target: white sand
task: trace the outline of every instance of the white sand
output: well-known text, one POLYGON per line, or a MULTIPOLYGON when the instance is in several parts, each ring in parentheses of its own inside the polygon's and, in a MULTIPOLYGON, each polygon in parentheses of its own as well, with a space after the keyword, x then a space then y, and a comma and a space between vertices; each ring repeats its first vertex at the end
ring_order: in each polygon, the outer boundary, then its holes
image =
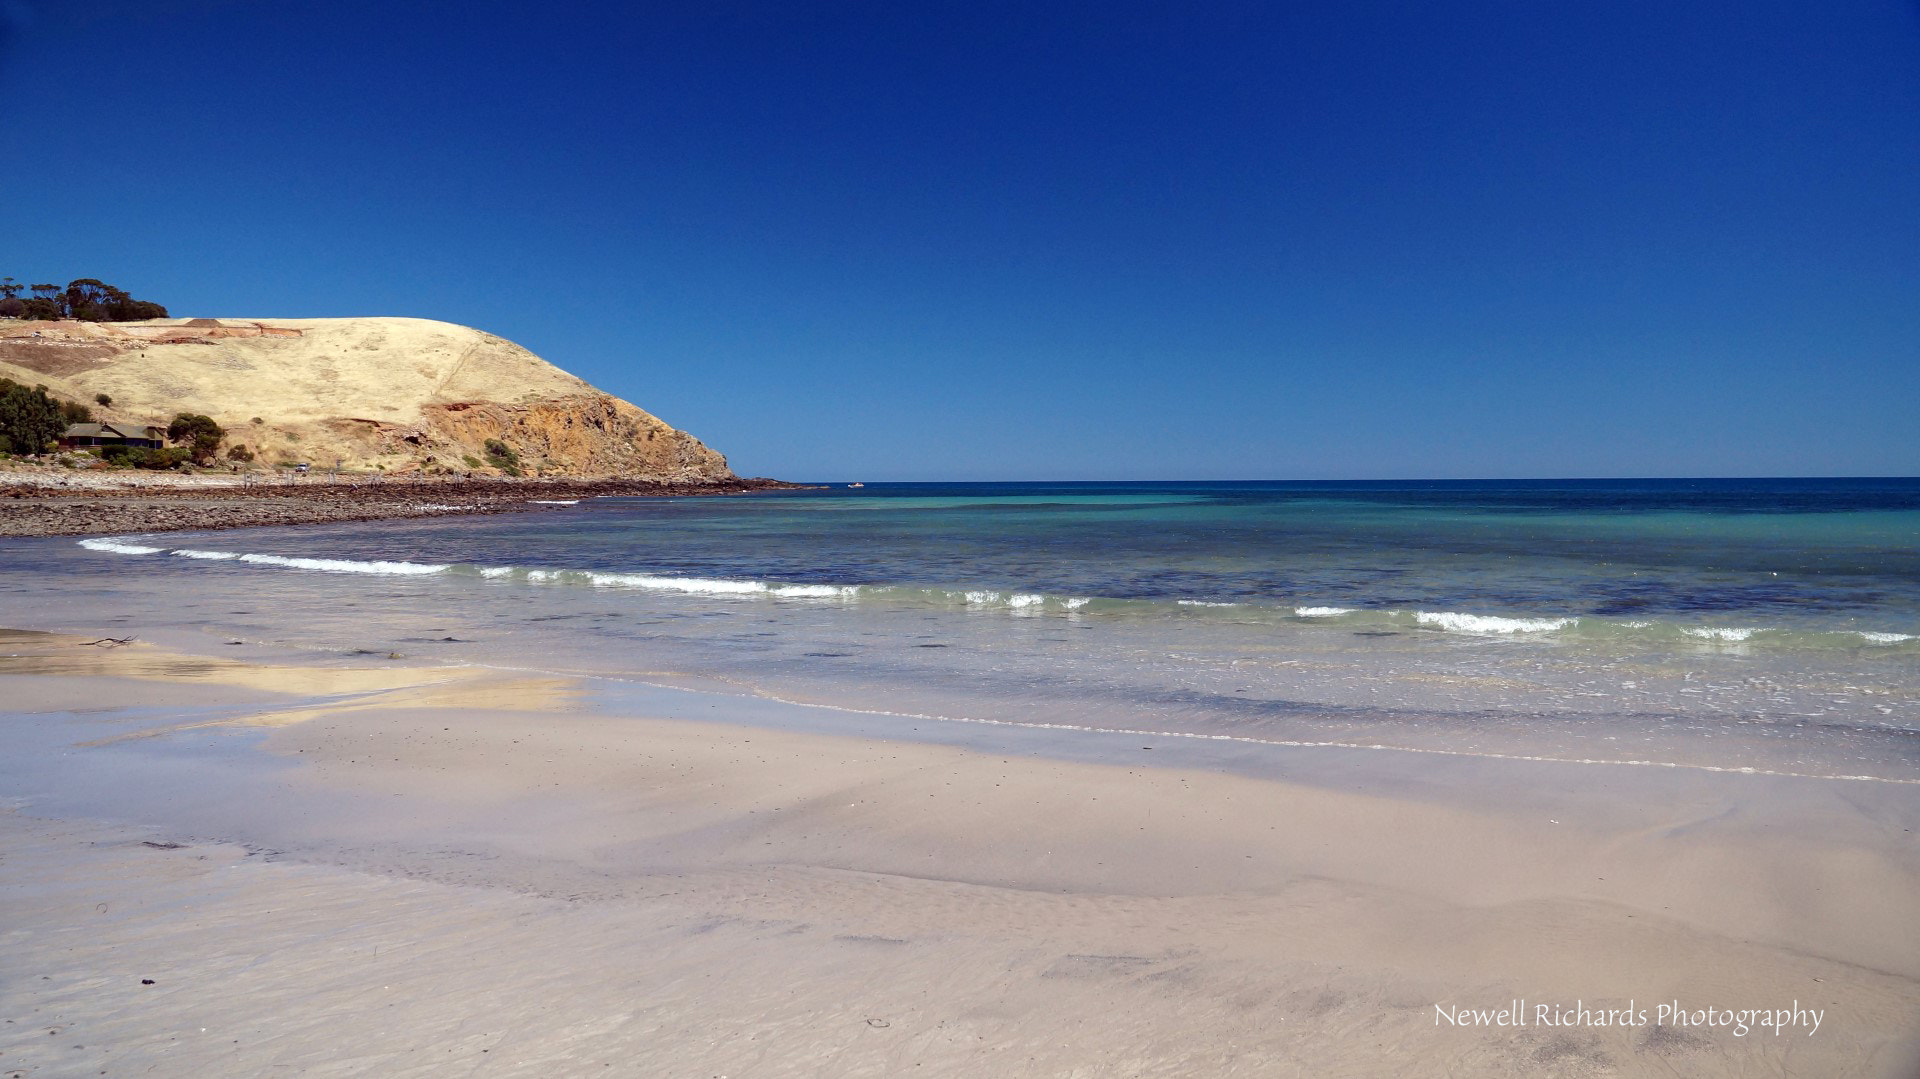
POLYGON ((1422 759, 1423 795, 1414 799, 1349 768, 1343 790, 1172 767, 1092 764, 667 718, 585 715, 571 683, 451 671, 332 672, 177 659, 151 649, 101 651, 27 640, 0 669, 12 743, 40 754, 56 793, 13 779, 32 804, 0 818, 1 1074, 524 1075, 1909 1075, 1920 1060, 1920 947, 1914 787, 1516 764, 1493 773, 1422 759), (1516 998, 1551 1007, 1813 1007, 1824 1015, 1815 1035, 1645 1025, 1460 1029, 1437 1023, 1435 1005, 1497 1007, 1516 998), (130 741, 116 735, 165 727, 177 703, 145 715, 107 711, 164 696, 271 722, 263 749, 234 748, 226 727, 195 726, 130 741))

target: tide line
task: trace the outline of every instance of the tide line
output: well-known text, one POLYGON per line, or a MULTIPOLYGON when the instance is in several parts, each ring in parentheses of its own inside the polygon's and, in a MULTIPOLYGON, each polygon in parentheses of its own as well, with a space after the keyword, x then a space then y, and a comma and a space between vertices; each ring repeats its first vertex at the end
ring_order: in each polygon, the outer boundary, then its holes
MULTIPOLYGON (((1920 786, 1920 779, 1854 774, 1828 774, 1671 761, 1606 758, 1581 758, 1392 745, 1381 743, 1276 739, 1240 735, 1151 730, 903 712, 836 705, 785 698, 739 679, 688 672, 639 672, 666 675, 680 674, 744 687, 746 692, 737 695, 808 709, 926 721, 1136 737, 1236 743, 1287 748, 1377 751, 1492 760, 1598 766, 1658 768, 1738 775, 1920 786)), ((559 671, 481 663, 472 665, 507 672, 558 675, 649 686, 673 692, 702 692, 641 677, 559 671)))

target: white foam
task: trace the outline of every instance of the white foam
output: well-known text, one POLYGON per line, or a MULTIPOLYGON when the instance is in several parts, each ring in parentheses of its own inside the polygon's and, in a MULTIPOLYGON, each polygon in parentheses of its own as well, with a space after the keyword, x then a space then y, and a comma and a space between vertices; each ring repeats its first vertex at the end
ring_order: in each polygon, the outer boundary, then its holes
POLYGON ((1438 626, 1449 631, 1485 634, 1537 633, 1555 631, 1574 624, 1577 620, 1572 618, 1514 618, 1453 612, 1415 612, 1415 619, 1418 624, 1438 626))
POLYGON ((1295 615, 1299 617, 1308 618, 1333 617, 1346 614, 1353 613, 1354 609, 1341 607, 1325 606, 1303 606, 1294 608, 1295 615))
POLYGON ((963 593, 963 597, 966 603, 971 606, 984 606, 998 603, 1002 595, 996 591, 977 590, 963 593))
POLYGON ((191 549, 176 549, 170 552, 173 556, 201 560, 214 560, 218 561, 235 560, 240 558, 240 554, 236 552, 201 550, 191 549))
POLYGON ((1918 639, 1915 634, 1873 631, 1859 631, 1858 635, 1872 643, 1889 644, 1918 639))
POLYGON ((1022 594, 1013 595, 1007 598, 1007 605, 1016 609, 1032 607, 1044 604, 1046 596, 1038 594, 1022 594))
POLYGON ((529 504, 554 505, 569 506, 578 504, 579 499, 571 500, 529 500, 529 504))
POLYGON ((116 539, 100 539, 91 538, 79 540, 79 545, 86 549, 103 552, 136 555, 160 553, 164 548, 132 544, 116 539))
POLYGON ((1696 627, 1683 629, 1683 633, 1701 639, 1734 642, 1747 641, 1759 630, 1751 627, 1696 627))
POLYGON ((738 594, 761 593, 771 590, 762 582, 713 579, 665 577, 637 574, 591 573, 588 577, 597 585, 702 594, 738 594))
POLYGON ((1225 608, 1239 606, 1235 603, 1229 602, 1182 599, 1176 601, 1177 605, 1184 606, 1215 608, 1225 608))
POLYGON ((1084 597, 1072 597, 1062 600, 1062 606, 1068 610, 1077 610, 1085 606, 1090 602, 1090 598, 1084 597))
POLYGON ((453 511, 468 510, 476 508, 470 505, 456 505, 427 503, 425 504, 417 504, 414 508, 420 511, 453 511))
POLYGON ((329 572, 405 576, 441 573, 450 567, 443 565, 420 564, 400 561, 363 561, 293 557, 265 554, 244 554, 239 556, 239 561, 250 563, 329 572))
POLYGON ((492 579, 497 579, 509 576, 514 572, 514 568, 509 566, 501 567, 485 567, 480 570, 480 574, 483 578, 492 579))
POLYGON ((772 588, 773 594, 783 598, 850 598, 856 594, 858 586, 812 585, 781 585, 772 588))

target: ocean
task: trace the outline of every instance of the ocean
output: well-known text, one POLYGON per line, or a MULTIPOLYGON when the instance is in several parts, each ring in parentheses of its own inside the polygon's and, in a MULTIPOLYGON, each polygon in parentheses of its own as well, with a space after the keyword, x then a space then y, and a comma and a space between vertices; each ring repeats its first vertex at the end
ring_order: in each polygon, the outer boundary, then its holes
POLYGON ((598 685, 649 683, 850 709, 916 723, 978 723, 1193 739, 1920 781, 1920 479, 1404 482, 883 483, 713 498, 600 499, 517 514, 311 527, 0 543, 0 623, 37 628, 117 628, 206 650, 229 641, 355 661, 472 663, 590 675, 598 685))

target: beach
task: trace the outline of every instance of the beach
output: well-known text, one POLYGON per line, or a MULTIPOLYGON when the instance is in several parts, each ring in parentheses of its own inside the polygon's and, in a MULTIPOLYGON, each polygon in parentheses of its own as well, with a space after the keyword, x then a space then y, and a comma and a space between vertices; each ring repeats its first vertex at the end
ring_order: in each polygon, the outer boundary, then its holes
POLYGON ((643 1079, 1920 1079, 1920 216, 1915 4, 1409 5, 557 5, 135 4, 0 1, 0 79, 16 102, 7 263, 0 266, 0 1078, 643 1079))
POLYGON ((1920 771, 1906 548, 1907 489, 1581 491, 876 487, 697 498, 586 498, 547 512, 6 541, 1 633, 0 878, 0 1075, 132 1074, 495 1075, 1911 1075, 1920 1064, 1920 771), (1573 558, 1595 535, 1638 563, 1596 567, 1573 558), (1749 503, 1819 502, 1757 532, 1749 503), (1276 551, 1289 560, 1291 591, 1271 591, 1276 551))
POLYGON ((18 632, 5 636, 11 787, 31 804, 6 813, 4 1067, 8 1074, 243 1074, 290 1067, 312 1074, 944 1074, 1381 1074, 1388 1070, 1503 1075, 1908 1074, 1920 1007, 1912 786, 1552 765, 1487 769, 1404 754, 1298 750, 1227 764, 1177 744, 1106 743, 1070 759, 980 736, 881 737, 858 716, 659 691, 622 709, 589 682, 443 667, 253 662, 18 632), (1819 1026, 1768 1030, 1649 1022, 1552 1024, 1554 1016, 1677 1004, 1686 1012, 1819 1009, 1819 1026), (1514 1008, 1528 1024, 1461 1027, 1438 1010, 1514 1008))

